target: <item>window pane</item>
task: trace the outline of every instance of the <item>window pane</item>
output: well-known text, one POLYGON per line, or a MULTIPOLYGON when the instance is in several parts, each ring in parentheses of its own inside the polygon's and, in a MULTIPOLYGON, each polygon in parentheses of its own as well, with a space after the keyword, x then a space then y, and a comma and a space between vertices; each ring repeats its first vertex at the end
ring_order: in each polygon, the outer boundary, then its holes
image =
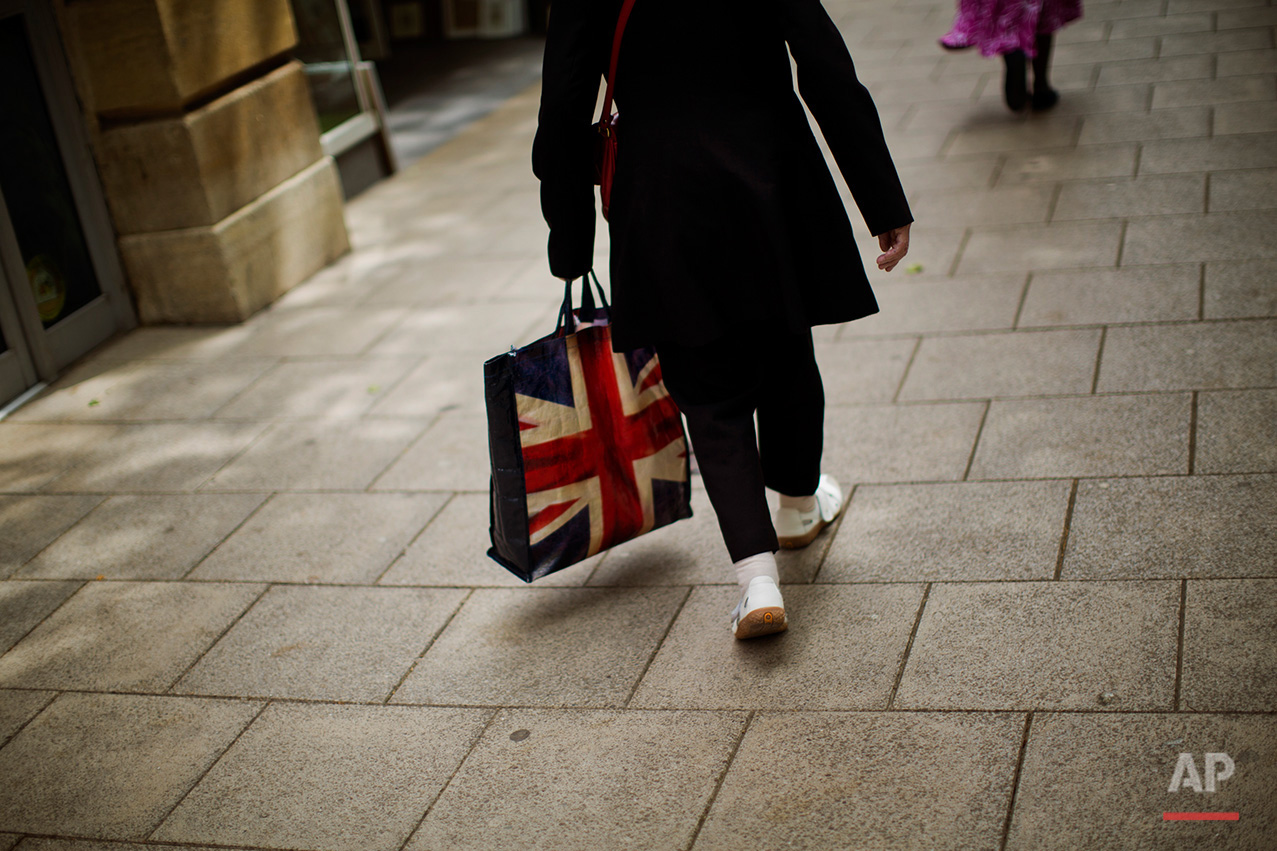
POLYGON ((41 319, 46 329, 95 299, 101 292, 88 250, 27 40, 23 16, 15 15, 0 21, 0 115, 0 185, 41 319))
POLYGON ((337 3, 345 0, 293 0, 292 4, 299 34, 299 40, 293 54, 305 64, 305 70, 320 123, 321 132, 326 132, 360 113, 353 72, 354 65, 343 40, 337 3))

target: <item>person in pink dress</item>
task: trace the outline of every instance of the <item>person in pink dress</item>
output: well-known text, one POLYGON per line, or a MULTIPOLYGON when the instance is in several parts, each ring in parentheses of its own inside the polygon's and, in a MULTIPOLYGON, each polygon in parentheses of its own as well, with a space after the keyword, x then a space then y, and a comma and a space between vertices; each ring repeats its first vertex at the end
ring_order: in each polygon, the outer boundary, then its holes
POLYGON ((950 31, 938 41, 944 49, 955 50, 978 47, 983 56, 1002 55, 1005 64, 1004 95, 1008 108, 1018 112, 1030 103, 1035 110, 1048 110, 1058 102, 1059 94, 1049 85, 1048 72, 1054 32, 1082 15, 1081 0, 959 0, 957 13, 950 31), (1034 74, 1034 83, 1030 99, 1027 81, 1027 64, 1031 61, 1034 74))

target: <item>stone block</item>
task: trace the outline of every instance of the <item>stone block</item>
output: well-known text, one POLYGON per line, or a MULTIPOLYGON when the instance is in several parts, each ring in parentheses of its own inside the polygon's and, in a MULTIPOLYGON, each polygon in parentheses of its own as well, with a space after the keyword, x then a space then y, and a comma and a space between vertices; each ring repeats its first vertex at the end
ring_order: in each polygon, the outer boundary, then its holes
POLYGON ((1199 394, 1195 473, 1236 473, 1277 471, 1277 390, 1266 390, 1206 392, 1199 394))
POLYGON ((71 424, 28 424, 4 421, 0 423, 0 457, 6 459, 0 465, 0 489, 11 494, 38 490, 86 459, 106 441, 115 435, 114 427, 71 424))
POLYGON ((448 500, 445 494, 402 494, 332 493, 328 494, 278 494, 224 542, 190 575, 193 580, 246 580, 280 582, 366 584, 376 580, 448 500))
POLYGON ((217 419, 275 420, 338 419, 354 419, 362 416, 400 382, 419 358, 392 358, 324 359, 279 363, 268 373, 217 411, 217 419))
MULTIPOLYGON (((0 690, 0 747, 49 704, 56 695, 57 692, 26 690, 0 690)), ((3 841, 0 841, 0 847, 4 847, 3 841)))
POLYGON ((1270 102, 1277 98, 1277 83, 1272 75, 1227 77, 1218 79, 1198 79, 1159 83, 1154 86, 1152 108, 1157 109, 1188 106, 1246 102, 1270 102))
POLYGON ((916 345, 916 341, 912 339, 878 340, 861 340, 849 339, 831 343, 816 342, 814 349, 821 371, 827 405, 890 402, 894 398, 916 345))
POLYGON ((510 302, 475 304, 458 304, 416 309, 409 314, 403 322, 376 344, 374 353, 384 355, 434 355, 462 352, 475 353, 475 363, 509 350, 511 345, 521 345, 554 331, 557 306, 553 288, 548 288, 544 298, 536 302, 510 302))
POLYGON ((1008 329, 1013 326, 1026 281, 1025 274, 987 274, 946 278, 893 279, 890 283, 875 289, 881 312, 846 325, 840 339, 881 334, 915 334, 1008 329))
POLYGON ((323 157, 314 110, 301 64, 294 61, 199 108, 176 117, 107 127, 98 138, 97 153, 103 185, 118 234, 130 234, 214 225, 323 157))
MULTIPOLYGON (((450 411, 442 414, 415 443, 404 452, 376 481, 375 488, 379 490, 416 490, 487 491, 491 469, 485 415, 450 411)), ((477 368, 472 376, 475 384, 482 384, 481 374, 477 368)))
POLYGON ((1211 211, 1248 210, 1269 209, 1277 205, 1277 168, 1229 171, 1211 175, 1209 206, 1211 211))
POLYGON ((1009 710, 1052 709, 1117 711, 1172 709, 1175 677, 1180 589, 1176 581, 1138 583, 1070 583, 1034 582, 934 585, 927 601, 893 707, 900 709, 939 710, 1009 710))
POLYGON ((687 848, 745 727, 745 713, 601 711, 555 711, 522 709, 501 711, 417 830, 405 851, 446 848, 455 851, 478 851, 553 848, 557 851, 590 851, 639 847, 658 849, 687 848))
POLYGON ((1238 51, 1269 49, 1273 48, 1273 35, 1270 28, 1255 27, 1244 29, 1231 29, 1215 33, 1167 34, 1161 40, 1159 57, 1167 57, 1192 54, 1221 54, 1238 51))
POLYGON ((1100 86, 1127 85, 1141 83, 1161 83, 1167 81, 1196 80, 1200 79, 1205 80, 1210 78, 1212 65, 1210 56, 1183 56, 1165 60, 1153 59, 1101 65, 1097 85, 1100 86))
POLYGON ((45 582, 10 580, 0 584, 0 654, 6 652, 44 620, 82 585, 77 582, 45 582))
POLYGON ((1080 329, 931 337, 922 341, 899 395, 901 401, 945 399, 975 399, 1088 393, 1092 385, 1100 341, 1099 329, 1080 329))
POLYGON ((956 403, 940 405, 871 406, 830 408, 826 410, 824 467, 848 489, 853 483, 953 480, 962 479, 979 429, 984 407, 981 403, 956 403))
POLYGON ((397 851, 405 842, 480 734, 490 714, 483 710, 406 707, 273 704, 258 718, 160 826, 153 837, 160 841, 274 848, 322 848, 331 851, 397 851))
POLYGON ((225 323, 240 322, 349 249, 342 211, 342 197, 336 168, 331 158, 324 158, 215 224, 202 227, 126 236, 119 240, 121 255, 136 299, 139 316, 144 323, 225 323))
POLYGON ((167 582, 100 582, 87 585, 0 659, 0 684, 7 686, 82 690, 159 692, 167 689, 260 595, 264 586, 241 584, 197 585, 167 582))
POLYGON ((1124 19, 1111 23, 1110 38, 1134 38, 1142 36, 1154 36, 1183 33, 1207 33, 1214 29, 1213 15, 1205 12, 1197 12, 1141 18, 1124 19))
POLYGON ((907 582, 1051 579, 1054 574, 1070 489, 1068 481, 867 486, 858 487, 820 571, 819 582, 907 582))
POLYGON ((1270 791, 1277 786, 1277 717, 1260 715, 1242 716, 1175 713, 1105 714, 1055 713, 1036 715, 1032 723, 1006 846, 1009 851, 1127 851, 1134 848, 1163 851, 1197 848, 1265 851, 1277 829, 1277 799, 1270 791), (1188 788, 1167 792, 1182 753, 1190 753, 1201 773, 1206 752, 1227 753, 1235 761, 1235 774, 1209 794, 1199 794, 1188 788), (1239 821, 1163 821, 1163 812, 1239 812, 1239 821))
POLYGON ((1233 579, 1216 581, 1191 581, 1187 583, 1184 631, 1183 681, 1180 710, 1192 712, 1277 712, 1277 631, 1273 627, 1277 620, 1277 579, 1233 579))
POLYGON ((423 432, 423 424, 415 421, 380 420, 318 421, 272 425, 258 441, 209 480, 205 489, 264 491, 302 490, 364 490, 423 432))
POLYGON ((91 2, 67 4, 65 22, 73 62, 88 93, 90 110, 101 115, 144 115, 178 111, 211 94, 243 72, 292 48, 297 43, 297 32, 288 0, 212 0, 194 4, 177 0, 95 0, 91 2))
POLYGON ((1176 265, 1075 270, 1049 270, 1034 273, 1018 319, 1018 327, 1085 325, 1193 320, 1197 318, 1200 290, 1201 269, 1197 263, 1176 265))
POLYGON ((1277 386, 1277 320, 1251 320, 1117 328, 1109 329, 1105 342, 1097 389, 1101 392, 1118 392, 1193 389, 1218 389, 1277 386))
POLYGON ((1048 153, 1028 152, 1016 152, 1007 155, 1005 165, 998 179, 998 187, 1030 182, 1132 177, 1136 172, 1136 146, 1132 144, 1109 145, 1090 145, 1072 150, 1064 149, 1048 153))
POLYGON ((64 496, 0 496, 0 579, 7 578, 77 522, 101 501, 100 497, 88 495, 68 495, 64 496))
MULTIPOLYGON (((996 123, 980 124, 958 130, 944 152, 946 157, 1001 152, 1049 149, 1066 147, 1075 136, 1080 118, 1072 115, 1053 115, 1027 125, 1015 116, 1004 118, 996 123)), ((997 208, 998 193, 986 189, 980 195, 978 205, 986 208, 978 211, 988 215, 997 208)), ((1050 193, 1045 191, 1046 198, 1042 201, 1029 195, 1030 209, 1035 212, 1040 210, 1044 219, 1050 193)), ((1019 207, 1024 210, 1023 203, 1014 193, 1006 194, 1004 190, 1004 199, 1009 207, 1019 207)), ((1010 218, 1012 222, 1033 221, 1033 218, 1010 218)))
POLYGON ((1142 177, 1137 179, 1091 183, 1068 183, 1063 186, 1051 221, 1124 218, 1134 216, 1145 216, 1205 212, 1205 177, 1201 175, 1173 175, 1164 177, 1142 177))
POLYGON ((275 586, 172 688, 176 693, 275 697, 308 700, 384 702, 464 599, 467 592, 456 589, 411 589, 275 586))
POLYGON ((372 417, 402 417, 422 419, 432 419, 448 409, 470 414, 484 414, 486 410, 482 380, 475 372, 476 356, 469 353, 440 353, 428 356, 401 381, 380 394, 369 414, 372 417))
POLYGON ((970 478, 1046 478, 1119 475, 1183 474, 1188 472, 1190 401, 1189 394, 1085 397, 1044 400, 994 401, 991 405, 970 470, 970 478))
MULTIPOLYGON (((1216 134, 1230 132, 1237 135, 1217 135, 1211 138, 1191 138, 1150 141, 1143 146, 1139 167, 1139 175, 1211 172, 1272 168, 1277 167, 1277 134, 1257 131, 1249 132, 1236 128, 1221 131, 1219 124, 1222 120, 1228 120, 1227 115, 1221 118, 1220 106, 1216 112, 1216 134)), ((1250 121, 1255 122, 1264 115, 1265 104, 1248 104, 1243 108, 1250 121)))
POLYGON ((982 228, 975 230, 962 253, 957 270, 965 274, 996 272, 1027 271, 1039 269, 1114 266, 1117 262, 1122 229, 1109 222, 1086 221, 1016 227, 982 228))
POLYGON ((1277 286, 1273 285, 1277 278, 1277 261, 1208 262, 1205 267, 1204 318, 1209 319, 1277 316, 1277 286))
POLYGON ((233 348, 235 356, 254 357, 294 358, 351 357, 365 354, 376 341, 404 319, 405 311, 398 309, 376 308, 358 306, 341 308, 319 307, 303 309, 270 311, 258 315, 244 325, 245 335, 233 348))
MULTIPOLYGON (((488 556, 490 511, 488 493, 459 493, 452 496, 425 529, 378 581, 379 585, 408 586, 523 587, 524 582, 488 556)), ((578 586, 585 583, 602 558, 601 554, 536 581, 537 586, 578 586)), ((442 493, 431 497, 447 498, 442 493)))
POLYGON ((634 695, 631 707, 671 709, 765 708, 783 710, 886 709, 922 597, 921 585, 791 586, 782 587, 790 626, 786 632, 746 642, 735 641, 730 631, 730 614, 740 595, 737 587, 697 587, 686 603, 634 695))
POLYGON ((999 847, 1025 722, 1019 714, 969 713, 799 713, 762 713, 752 721, 695 842, 696 851, 736 851, 743 848, 799 848, 811 851, 890 848, 959 851, 999 847))
POLYGON ((1217 77, 1245 76, 1260 73, 1277 73, 1277 51, 1270 49, 1265 49, 1242 51, 1222 54, 1217 57, 1217 77))
POLYGON ((686 588, 584 589, 577 588, 477 589, 395 693, 391 702, 440 704, 623 707, 686 596, 686 588))
POLYGON ((1142 142, 1165 139, 1186 138, 1209 136, 1211 131, 1211 110, 1206 106, 1180 109, 1159 110, 1146 113, 1122 113, 1088 116, 1084 119, 1078 144, 1089 145, 1126 142, 1142 142))
POLYGON ((103 431, 102 439, 82 456, 78 464, 47 485, 46 490, 61 492, 134 492, 139 491, 158 492, 193 491, 252 443, 264 430, 259 423, 160 423, 131 425, 107 425, 88 427, 103 431))
MULTIPOLYGON (((1269 134, 1277 132, 1277 103, 1241 103, 1237 104, 1222 104, 1214 107, 1214 133, 1219 134, 1269 134)), ((1270 140, 1265 144, 1272 145, 1270 140)))
POLYGON ((261 505, 265 496, 252 494, 165 494, 112 496, 18 572, 22 577, 48 579, 181 579, 261 505))
POLYGON ((1242 212, 1224 212, 1190 216, 1166 216, 1132 221, 1127 228, 1122 259, 1123 264, 1133 265, 1198 261, 1266 260, 1277 259, 1277 243, 1269 238, 1277 226, 1277 208, 1242 212))
POLYGON ((0 752, 0 775, 7 779, 0 787, 0 830, 49 835, 75 835, 114 839, 144 840, 262 709, 259 703, 132 695, 62 694, 0 752))
MULTIPOLYGON (((964 190, 946 189, 942 190, 920 191, 911 200, 914 214, 928 221, 962 222, 973 226, 1046 222, 1055 187, 1031 185, 990 190, 986 187, 964 190)), ((1006 134, 1024 130, 1022 125, 996 128, 1006 134)), ((990 147, 996 144, 993 136, 984 143, 990 147)), ((1053 133, 1058 144, 1060 131, 1054 128, 1053 133)), ((1027 142, 1014 150, 1032 147, 1027 142)), ((1038 147, 1051 147, 1040 143, 1038 147)))

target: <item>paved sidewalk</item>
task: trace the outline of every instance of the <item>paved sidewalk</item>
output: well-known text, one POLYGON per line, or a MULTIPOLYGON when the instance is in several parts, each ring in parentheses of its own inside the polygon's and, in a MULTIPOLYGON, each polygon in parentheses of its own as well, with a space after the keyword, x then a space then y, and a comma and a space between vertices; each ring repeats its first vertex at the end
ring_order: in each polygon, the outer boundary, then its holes
POLYGON ((794 625, 780 637, 736 644, 727 629, 736 591, 703 493, 695 517, 526 588, 485 558, 487 469, 480 361, 550 330, 560 289, 547 274, 529 150, 539 92, 527 91, 348 208, 356 251, 239 328, 145 328, 107 346, 0 428, 0 851, 115 851, 198 846, 346 851, 504 849, 1272 849, 1277 821, 1277 9, 1254 0, 1120 0, 1093 4, 1061 37, 1054 72, 1064 98, 1053 113, 1015 118, 1000 105, 997 63, 936 48, 953 8, 940 0, 827 0, 879 105, 918 218, 909 268, 875 277, 882 314, 817 335, 829 392, 827 469, 855 488, 840 527, 782 564, 794 625), (1238 812, 1239 821, 1163 821, 1163 812, 1238 812))

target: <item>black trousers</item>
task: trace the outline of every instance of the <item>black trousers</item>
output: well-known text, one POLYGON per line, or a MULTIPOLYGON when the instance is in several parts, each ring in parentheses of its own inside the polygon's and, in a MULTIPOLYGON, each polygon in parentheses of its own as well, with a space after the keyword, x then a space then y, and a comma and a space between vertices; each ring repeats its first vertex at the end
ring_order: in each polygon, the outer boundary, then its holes
POLYGON ((823 437, 824 392, 809 330, 797 335, 750 327, 706 346, 657 345, 665 386, 685 417, 698 465, 732 561, 779 549, 764 488, 792 496, 813 495, 819 482, 823 437))

